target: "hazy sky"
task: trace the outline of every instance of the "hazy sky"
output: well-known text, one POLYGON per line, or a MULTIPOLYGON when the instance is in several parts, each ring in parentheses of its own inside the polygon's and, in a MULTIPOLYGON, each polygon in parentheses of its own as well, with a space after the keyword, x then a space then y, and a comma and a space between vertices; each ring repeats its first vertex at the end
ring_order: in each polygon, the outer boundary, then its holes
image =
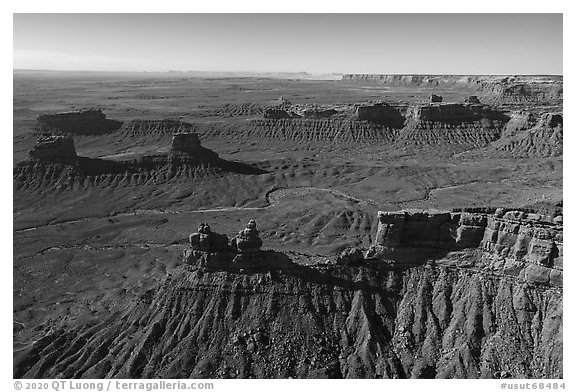
POLYGON ((162 71, 166 70, 306 72, 317 73, 383 73, 480 74, 562 74, 562 14, 14 14, 14 69, 162 71))

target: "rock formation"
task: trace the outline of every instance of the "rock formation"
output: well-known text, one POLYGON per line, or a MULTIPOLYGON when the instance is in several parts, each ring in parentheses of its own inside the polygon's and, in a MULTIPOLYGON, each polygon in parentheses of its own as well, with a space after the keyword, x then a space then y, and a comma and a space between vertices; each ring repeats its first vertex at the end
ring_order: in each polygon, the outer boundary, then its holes
POLYGON ((266 119, 287 119, 295 117, 294 115, 289 113, 285 110, 276 108, 266 108, 262 116, 266 119))
POLYGON ((341 82, 368 85, 379 85, 393 87, 431 88, 447 88, 475 93, 487 101, 500 104, 525 104, 529 103, 548 104, 561 104, 563 95, 563 77, 554 75, 504 75, 500 76, 492 75, 410 75, 344 74, 341 82))
POLYGON ((306 108, 302 109, 299 113, 300 116, 306 118, 314 118, 318 119, 331 117, 339 112, 337 110, 329 108, 312 107, 310 108, 306 108))
POLYGON ((488 264, 489 269, 513 276, 517 276, 524 280, 535 283, 559 286, 563 286, 563 227, 560 219, 554 219, 551 223, 549 218, 536 214, 530 214, 520 211, 508 211, 503 215, 497 214, 488 217, 488 224, 481 245, 484 252, 482 257, 488 264))
POLYGON ((132 120, 124 122, 118 132, 118 134, 124 137, 135 137, 150 136, 154 135, 159 136, 169 136, 180 133, 192 133, 197 131, 197 125, 177 120, 161 119, 163 120, 132 120))
POLYGON ((427 146, 433 145, 448 148, 452 146, 468 148, 485 146, 499 138, 508 118, 503 112, 485 105, 475 105, 455 103, 438 103, 436 104, 415 105, 408 107, 406 126, 400 130, 394 142, 400 145, 427 146))
POLYGON ((471 104, 481 104, 481 103, 477 96, 473 95, 472 95, 465 98, 464 103, 471 104))
POLYGON ((29 157, 34 160, 46 161, 69 162, 73 162, 77 157, 75 148, 73 138, 69 136, 55 135, 54 136, 48 135, 41 135, 37 140, 35 147, 29 151, 29 157))
POLYGON ((294 105, 289 108, 279 109, 270 109, 265 118, 251 121, 247 127, 231 130, 230 134, 235 137, 262 137, 288 140, 297 142, 360 143, 393 143, 400 147, 409 146, 425 147, 432 146, 442 146, 451 151, 455 149, 460 150, 486 146, 499 139, 509 118, 503 111, 491 106, 479 104, 477 100, 471 98, 465 103, 434 103, 420 104, 373 102, 354 105, 335 105, 331 108, 325 107, 315 109, 313 105, 294 105), (324 114, 329 117, 323 118, 324 114))
POLYGON ((509 119, 501 112, 485 105, 474 105, 455 103, 442 103, 436 104, 417 105, 411 106, 408 110, 408 117, 412 120, 416 121, 439 122, 451 124, 472 123, 483 119, 488 120, 498 120, 504 122, 509 119))
POLYGON ((232 240, 232 246, 237 248, 239 253, 252 253, 259 252, 262 245, 262 241, 259 236, 259 232, 257 229, 255 220, 250 220, 248 223, 246 228, 240 231, 238 235, 232 240))
POLYGON ((561 113, 545 113, 541 115, 539 119, 534 113, 528 112, 515 112, 511 114, 511 120, 506 126, 503 132, 502 138, 493 145, 498 149, 507 151, 516 156, 537 156, 541 157, 558 156, 563 154, 563 117, 561 113))
POLYGON ((172 136, 171 148, 169 154, 170 158, 174 159, 178 158, 186 160, 190 160, 200 162, 208 162, 218 160, 218 154, 211 150, 203 147, 201 145, 200 139, 196 133, 177 133, 172 136))
POLYGON ((336 260, 336 264, 343 265, 356 265, 361 264, 364 260, 364 256, 361 250, 357 248, 353 247, 345 249, 337 256, 336 260))
POLYGON ((211 231, 210 226, 206 223, 201 223, 196 233, 192 233, 189 238, 190 249, 186 249, 183 256, 185 264, 192 265, 208 269, 226 269, 231 263, 234 256, 234 250, 229 246, 228 237, 224 234, 219 234, 211 231))
POLYGON ((113 132, 119 129, 122 124, 121 122, 107 119, 105 114, 99 109, 87 109, 83 110, 64 112, 53 114, 44 114, 37 117, 36 131, 40 133, 66 133, 88 135, 98 135, 113 132))
POLYGON ((394 133, 378 124, 370 122, 329 118, 325 119, 306 119, 283 119, 279 120, 267 119, 259 119, 250 121, 247 127, 230 131, 230 137, 254 137, 295 142, 316 142, 339 143, 358 143, 391 142, 394 137, 394 133))
POLYGON ((246 228, 240 231, 229 243, 226 235, 212 232, 209 225, 205 222, 199 225, 198 232, 190 235, 190 248, 184 250, 183 259, 185 264, 210 270, 239 271, 254 271, 293 268, 294 264, 283 254, 272 251, 261 251, 262 243, 254 220, 250 220, 246 228))
POLYGON ((30 151, 30 160, 18 163, 13 170, 13 178, 16 189, 25 190, 44 190, 53 188, 66 189, 97 187, 126 187, 148 185, 156 186, 160 183, 179 182, 188 182, 222 175, 226 173, 251 174, 260 174, 265 172, 247 164, 229 161, 219 158, 217 153, 201 146, 198 136, 194 133, 183 133, 173 135, 172 145, 167 154, 144 155, 125 160, 111 160, 76 157, 72 139, 67 136, 41 136, 36 147, 30 151))
POLYGON ((248 102, 239 104, 235 103, 227 103, 221 106, 213 107, 208 108, 199 113, 199 116, 204 117, 232 117, 255 116, 260 116, 264 114, 265 108, 263 105, 256 103, 248 102))
POLYGON ((330 105, 304 104, 292 104, 287 101, 283 101, 282 103, 276 106, 266 108, 263 114, 263 118, 268 119, 274 119, 278 120, 283 119, 296 119, 300 118, 315 119, 320 119, 329 118, 340 113, 342 109, 348 109, 347 105, 338 108, 338 109, 330 105))
POLYGON ((431 211, 378 212, 378 230, 374 244, 367 253, 367 257, 379 259, 395 264, 422 264, 443 254, 461 249, 480 249, 482 257, 473 261, 454 261, 458 267, 474 267, 505 275, 514 276, 529 282, 557 286, 562 286, 562 234, 563 230, 561 218, 557 218, 519 211, 506 211, 498 209, 492 214, 431 211))
POLYGON ((370 121, 384 126, 389 128, 398 129, 403 127, 405 122, 405 114, 406 108, 402 108, 397 106, 386 103, 375 103, 377 104, 363 105, 359 106, 356 110, 356 119, 360 121, 370 121))
MULTIPOLYGON (((450 250, 459 247, 475 247, 480 244, 486 224, 486 219, 479 219, 469 214, 463 214, 435 211, 401 211, 397 212, 378 212, 378 219, 379 223, 374 246, 369 254, 379 253, 383 254, 387 252, 402 249, 416 249, 420 251, 433 250, 450 250)), ((402 262, 413 262, 409 259, 397 258, 402 262)))
POLYGON ((545 286, 536 289, 516 279, 493 273, 481 273, 438 264, 400 269, 364 265, 347 268, 337 266, 305 267, 269 272, 235 273, 184 268, 176 268, 156 287, 150 290, 127 309, 90 325, 48 331, 39 340, 14 355, 14 378, 501 378, 563 378, 562 341, 562 292, 545 286))
POLYGON ((198 228, 197 232, 190 235, 189 239, 190 245, 193 250, 197 250, 210 252, 223 251, 229 250, 228 239, 226 235, 216 233, 212 232, 210 226, 206 223, 201 223, 198 228))

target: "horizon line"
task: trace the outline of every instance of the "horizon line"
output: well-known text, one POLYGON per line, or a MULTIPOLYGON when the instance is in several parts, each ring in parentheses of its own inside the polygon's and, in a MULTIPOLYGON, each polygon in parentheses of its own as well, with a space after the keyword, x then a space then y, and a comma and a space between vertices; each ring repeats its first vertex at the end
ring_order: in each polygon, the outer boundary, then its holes
POLYGON ((391 73, 339 72, 317 72, 313 73, 308 71, 250 71, 232 70, 222 71, 214 70, 210 71, 206 70, 175 70, 159 71, 137 70, 75 70, 71 69, 67 70, 37 69, 27 68, 13 68, 13 72, 46 72, 65 73, 69 72, 86 73, 156 73, 167 74, 190 73, 235 73, 258 74, 295 74, 318 75, 391 75, 414 76, 563 76, 563 73, 559 74, 551 73, 463 73, 391 73))

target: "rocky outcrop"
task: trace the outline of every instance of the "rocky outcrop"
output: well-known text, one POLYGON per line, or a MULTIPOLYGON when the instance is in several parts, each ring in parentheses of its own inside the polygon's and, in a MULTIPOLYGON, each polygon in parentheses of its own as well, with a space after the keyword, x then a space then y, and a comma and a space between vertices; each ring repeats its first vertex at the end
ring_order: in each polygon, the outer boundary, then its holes
POLYGON ((86 327, 65 327, 48 332, 34 344, 15 353, 13 364, 14 378, 353 378, 501 378, 562 378, 562 292, 549 288, 534 289, 519 281, 502 276, 463 272, 459 269, 438 265, 399 269, 386 269, 366 266, 298 268, 250 273, 212 272, 186 267, 176 269, 157 287, 146 292, 126 310, 86 327))
POLYGON ((415 105, 408 108, 406 126, 399 132, 395 142, 402 145, 425 146, 461 146, 467 148, 485 146, 499 138, 508 118, 505 114, 488 106, 452 103, 415 105))
POLYGON ((252 253, 259 252, 262 245, 262 241, 259 236, 259 232, 257 229, 255 220, 248 221, 248 223, 246 228, 240 231, 236 237, 232 241, 232 246, 236 248, 239 253, 252 253))
POLYGON ((484 93, 494 101, 500 104, 525 104, 533 102, 549 104, 561 104, 563 99, 563 87, 561 79, 559 82, 555 81, 535 82, 525 82, 505 81, 500 83, 490 84, 484 84, 479 90, 480 93, 484 93))
POLYGON ((256 116, 260 116, 264 114, 265 108, 260 104, 248 102, 239 104, 233 103, 228 103, 221 106, 208 108, 203 110, 198 116, 205 117, 233 117, 256 116))
POLYGON ((388 128, 399 129, 403 127, 406 119, 405 116, 406 108, 386 103, 376 103, 374 104, 358 106, 356 110, 356 119, 359 121, 368 121, 383 125, 388 128))
POLYGON ((404 211, 380 213, 375 255, 365 260, 354 248, 343 252, 335 264, 306 266, 294 264, 284 253, 258 250, 256 223, 251 221, 238 237, 250 241, 253 252, 238 252, 238 247, 229 247, 226 236, 216 234, 205 224, 200 224, 184 254, 184 262, 120 310, 92 317, 90 323, 65 323, 44 331, 40 338, 14 351, 13 378, 563 378, 563 301, 560 276, 554 271, 561 271, 562 218, 511 210, 479 208, 466 211, 404 211))
POLYGON ((263 118, 268 119, 287 119, 295 117, 294 115, 285 110, 276 108, 266 108, 263 114, 263 118))
POLYGON ((184 250, 183 258, 184 264, 209 270, 240 271, 273 270, 291 268, 295 266, 284 254, 272 251, 261 251, 262 241, 259 236, 255 221, 251 220, 243 230, 229 242, 226 235, 212 232, 208 224, 204 223, 199 225, 198 232, 190 235, 190 248, 184 250))
MULTIPOLYGON (((416 250, 415 256, 424 257, 428 253, 438 251, 447 251, 462 248, 473 248, 479 246, 483 236, 486 223, 486 218, 481 215, 476 215, 465 213, 455 213, 435 211, 414 211, 409 210, 396 212, 378 212, 378 229, 374 245, 367 254, 371 257, 385 257, 402 250, 416 250)), ((395 262, 404 263, 418 263, 422 261, 417 258, 399 256, 394 258, 395 262)))
POLYGON ((172 138, 171 147, 169 153, 169 158, 171 161, 178 160, 190 162, 213 162, 219 159, 217 153, 209 149, 202 147, 201 144, 200 139, 196 133, 175 133, 172 138))
POLYGON ((395 143, 400 146, 441 147, 467 149, 477 147, 483 147, 499 139, 503 129, 509 118, 502 112, 487 105, 455 103, 416 104, 374 102, 348 107, 341 107, 336 114, 326 119, 307 119, 302 111, 297 114, 282 109, 282 113, 269 118, 250 121, 249 126, 229 132, 235 137, 260 137, 298 142, 360 143, 395 143))
POLYGON ((76 160, 77 156, 74 144, 73 138, 69 136, 55 135, 41 135, 37 140, 35 147, 29 151, 29 157, 33 160, 52 162, 73 162, 76 160))
POLYGON ((464 123, 471 123, 482 120, 486 120, 506 122, 508 118, 505 114, 486 105, 475 105, 455 103, 443 103, 439 104, 415 105, 408 108, 408 118, 414 121, 434 122, 438 122, 457 125, 464 123))
POLYGON ((483 260, 487 262, 487 268, 532 282, 549 285, 563 286, 563 229, 561 217, 555 218, 552 222, 545 220, 543 216, 536 214, 529 214, 519 211, 511 211, 504 213, 497 213, 493 216, 488 216, 488 224, 480 247, 484 250, 483 260))
POLYGON ((250 165, 221 159, 214 151, 202 147, 196 134, 192 133, 174 134, 171 148, 167 154, 147 155, 132 159, 121 161, 76 157, 70 138, 62 136, 50 136, 29 153, 33 159, 18 163, 12 172, 15 190, 44 190, 48 188, 67 189, 84 189, 96 186, 106 188, 126 187, 148 185, 171 182, 183 182, 221 176, 227 173, 252 174, 261 174, 265 172, 250 165))
POLYGON ((504 75, 500 76, 492 75, 399 75, 357 74, 344 74, 341 82, 368 85, 379 85, 393 87, 404 87, 438 89, 436 88, 454 89, 466 91, 482 96, 483 100, 499 104, 524 104, 528 103, 561 104, 563 96, 563 77, 554 75, 504 75))
POLYGON ((190 248, 184 250, 183 259, 185 264, 189 265, 193 265, 211 270, 224 269, 229 267, 234 256, 234 251, 229 245, 228 237, 224 234, 212 232, 210 226, 206 223, 201 223, 196 233, 192 233, 189 237, 190 248))
POLYGON ((471 104, 481 104, 481 103, 477 96, 473 95, 471 96, 467 96, 469 97, 465 98, 464 103, 471 104))
POLYGON ((535 156, 541 157, 558 156, 563 155, 563 115, 560 113, 545 113, 541 115, 539 120, 535 114, 528 112, 516 112, 511 114, 511 119, 504 130, 502 138, 494 144, 495 148, 509 152, 515 156, 526 156, 530 157, 535 156))
POLYGON ((283 119, 279 120, 265 119, 252 120, 246 128, 230 132, 231 137, 260 138, 265 138, 295 142, 315 142, 340 143, 360 143, 391 142, 394 137, 394 131, 377 124, 365 121, 344 120, 328 118, 330 119, 283 119))
POLYGON ((336 260, 336 264, 343 265, 361 265, 364 261, 364 256, 362 251, 357 248, 353 247, 351 248, 346 248, 337 256, 336 260))
POLYGON ((171 120, 165 119, 163 120, 131 120, 124 122, 118 132, 120 134, 125 137, 137 137, 153 135, 170 135, 182 133, 194 133, 197 129, 197 125, 177 120, 171 120))
POLYGON ((487 80, 498 77, 487 76, 461 75, 413 75, 391 74, 344 74, 341 79, 344 82, 372 85, 381 85, 393 87, 452 87, 457 88, 458 86, 465 87, 477 84, 482 80, 487 80))
POLYGON ((206 223, 201 223, 198 228, 197 232, 190 235, 189 240, 190 246, 192 250, 204 251, 209 252, 228 251, 230 248, 228 242, 228 237, 225 235, 212 232, 210 226, 206 223))
POLYGON ((367 257, 379 259, 394 264, 423 264, 453 251, 478 248, 482 257, 464 260, 454 259, 454 265, 464 268, 476 268, 514 277, 533 283, 562 287, 562 237, 563 228, 561 219, 520 211, 507 211, 498 208, 494 214, 429 211, 378 212, 378 229, 374 244, 367 253, 367 257))
POLYGON ((83 110, 64 112, 52 114, 45 114, 38 116, 35 130, 40 133, 65 133, 87 135, 99 135, 113 132, 119 129, 122 124, 121 122, 107 119, 105 114, 99 109, 86 109, 83 110))
POLYGON ((264 110, 263 118, 268 119, 284 119, 299 118, 318 119, 329 118, 335 115, 339 112, 333 108, 314 105, 284 105, 280 107, 271 107, 264 110))

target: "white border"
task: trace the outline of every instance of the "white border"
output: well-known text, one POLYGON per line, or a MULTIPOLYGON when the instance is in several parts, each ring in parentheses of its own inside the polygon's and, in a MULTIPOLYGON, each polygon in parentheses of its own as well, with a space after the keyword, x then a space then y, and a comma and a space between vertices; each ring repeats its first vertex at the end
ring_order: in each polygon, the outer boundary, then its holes
MULTIPOLYGON (((514 13, 518 12, 535 13, 564 13, 564 105, 570 108, 573 101, 573 75, 574 65, 573 52, 569 47, 573 42, 575 22, 572 3, 568 1, 513 1, 491 0, 478 1, 473 4, 455 1, 414 0, 407 2, 364 1, 360 0, 350 1, 313 2, 309 0, 292 0, 279 5, 262 1, 215 1, 198 4, 192 1, 168 1, 143 3, 134 1, 102 0, 87 2, 65 0, 35 1, 15 1, 2 5, 2 16, 3 70, 2 77, 3 95, 2 116, 4 120, 2 162, 2 182, 8 187, 10 175, 9 170, 12 166, 12 109, 12 59, 9 51, 12 46, 12 13, 43 12, 116 12, 121 13, 144 12, 169 13, 196 12, 257 13, 295 12, 310 13, 338 12, 343 13, 409 12, 428 13, 514 13)), ((272 388, 287 390, 296 388, 313 389, 321 386, 341 391, 353 388, 405 390, 436 389, 447 391, 484 391, 499 390, 500 380, 420 380, 416 381, 396 380, 355 380, 337 381, 299 380, 283 381, 261 380, 257 381, 238 380, 218 382, 221 386, 217 390, 234 390, 246 388, 268 391, 272 388)), ((564 381, 568 390, 576 390, 576 378, 572 369, 574 360, 574 339, 570 332, 575 330, 574 311, 571 306, 575 291, 569 281, 574 278, 572 263, 574 252, 570 245, 573 234, 573 224, 575 217, 572 205, 573 200, 575 167, 573 155, 569 153, 565 156, 564 164, 566 168, 564 180, 566 226, 564 234, 567 238, 565 250, 565 287, 564 296, 568 305, 564 309, 564 348, 564 381)), ((0 386, 7 391, 12 390, 12 332, 11 328, 12 308, 12 214, 8 207, 12 205, 12 192, 5 192, 2 196, 2 239, 2 248, 4 256, 2 260, 2 315, 7 318, 0 324, 1 350, 2 348, 0 386)), ((569 152, 572 146, 576 146, 571 124, 575 123, 569 110, 564 117, 565 136, 564 149, 569 152)))

